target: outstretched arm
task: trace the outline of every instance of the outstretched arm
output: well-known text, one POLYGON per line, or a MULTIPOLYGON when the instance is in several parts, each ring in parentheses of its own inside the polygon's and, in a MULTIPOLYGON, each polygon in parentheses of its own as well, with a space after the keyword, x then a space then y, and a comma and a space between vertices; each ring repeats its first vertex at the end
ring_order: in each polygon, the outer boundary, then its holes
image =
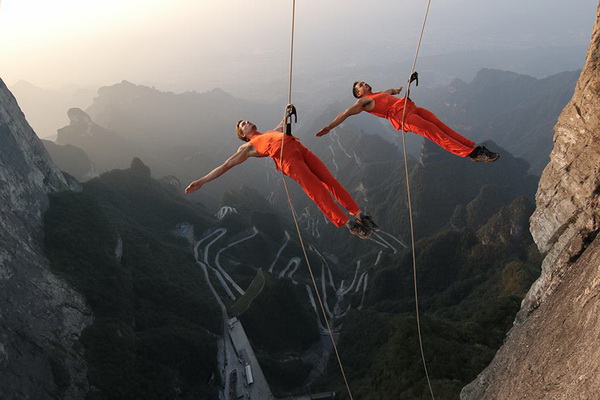
POLYGON ((391 95, 395 95, 399 94, 402 90, 402 87, 401 87, 397 89, 388 89, 383 92, 390 94, 391 95))
POLYGON ((245 143, 239 147, 238 151, 230 157, 221 165, 210 172, 201 178, 190 183, 188 187, 185 189, 185 193, 191 193, 201 188, 205 184, 219 177, 233 167, 240 164, 245 161, 250 157, 254 157, 259 156, 255 148, 249 143, 245 143))
POLYGON ((318 136, 322 136, 328 133, 333 129, 339 125, 344 121, 350 116, 358 114, 363 111, 367 110, 368 112, 370 106, 372 109, 373 100, 369 98, 361 98, 356 101, 356 103, 341 113, 328 125, 315 134, 318 136))

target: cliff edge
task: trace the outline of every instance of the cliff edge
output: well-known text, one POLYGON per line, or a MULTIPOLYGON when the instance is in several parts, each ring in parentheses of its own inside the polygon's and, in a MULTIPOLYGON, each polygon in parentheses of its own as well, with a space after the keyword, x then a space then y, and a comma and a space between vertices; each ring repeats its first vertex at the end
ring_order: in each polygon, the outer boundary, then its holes
POLYGON ((541 399, 564 400, 597 398, 600 391, 600 254, 600 240, 597 236, 600 226, 600 101, 600 3, 596 21, 587 55, 585 66, 578 81, 573 98, 564 109, 555 128, 554 145, 550 162, 543 172, 536 196, 536 210, 530 220, 531 233, 540 250, 545 256, 540 277, 529 290, 505 343, 498 352, 492 362, 476 379, 461 391, 461 400, 482 399, 541 399))
POLYGON ((48 193, 68 189, 69 183, 51 160, 41 142, 27 122, 16 101, 1 79, 0 82, 0 185, 0 398, 4 400, 21 399, 82 399, 87 387, 86 368, 78 341, 81 332, 91 321, 90 313, 82 297, 72 288, 49 270, 49 263, 43 251, 43 214, 49 203, 48 193))

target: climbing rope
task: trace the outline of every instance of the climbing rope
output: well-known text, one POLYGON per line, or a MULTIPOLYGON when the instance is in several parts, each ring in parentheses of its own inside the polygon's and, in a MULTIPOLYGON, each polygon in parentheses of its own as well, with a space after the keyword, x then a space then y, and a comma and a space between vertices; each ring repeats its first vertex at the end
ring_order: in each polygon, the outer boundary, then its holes
POLYGON ((295 16, 295 0, 292 0, 292 13, 291 28, 290 51, 289 74, 288 98, 288 105, 292 104, 291 103, 292 97, 292 89, 293 67, 293 56, 294 50, 295 16))
POLYGON ((431 0, 428 0, 416 50, 414 59, 409 76, 407 87, 405 94, 405 105, 403 110, 401 127, 402 129, 402 139, 404 155, 405 178, 407 193, 407 200, 411 239, 413 277, 413 282, 415 297, 415 305, 417 328, 420 349, 422 361, 431 397, 435 400, 435 398, 430 379, 424 353, 424 349, 421 330, 419 306, 417 278, 416 257, 415 243, 414 226, 411 197, 408 164, 408 158, 406 142, 406 133, 404 125, 404 121, 406 109, 406 103, 409 99, 410 87, 413 77, 420 47, 429 11, 431 0))
POLYGON ((332 344, 350 400, 354 400, 352 394, 343 366, 341 359, 327 315, 323 301, 321 297, 313 270, 311 266, 304 242, 298 222, 297 217, 290 194, 282 167, 283 161, 283 152, 285 137, 291 134, 291 117, 296 115, 296 111, 291 101, 292 97, 293 62, 294 40, 295 16, 295 0, 292 0, 292 12, 291 31, 290 54, 289 76, 288 97, 288 103, 286 107, 284 119, 285 121, 284 128, 285 134, 282 134, 281 150, 280 155, 280 166, 283 183, 299 240, 308 269, 328 333, 331 340, 332 344))
POLYGON ((308 268, 309 272, 323 317, 336 357, 344 382, 350 398, 350 400, 354 400, 352 394, 343 366, 341 359, 333 334, 325 309, 323 301, 319 293, 318 287, 307 253, 301 233, 296 214, 285 178, 283 176, 283 180, 287 198, 294 222, 301 246, 308 268))

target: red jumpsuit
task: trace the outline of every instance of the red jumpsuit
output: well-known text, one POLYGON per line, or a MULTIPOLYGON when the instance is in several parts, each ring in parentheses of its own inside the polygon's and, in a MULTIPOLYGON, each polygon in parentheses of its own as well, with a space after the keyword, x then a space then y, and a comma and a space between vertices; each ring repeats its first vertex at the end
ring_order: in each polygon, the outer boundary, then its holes
MULTIPOLYGON (((456 155, 463 157, 467 157, 474 149, 476 143, 464 137, 450 128, 441 121, 431 112, 423 108, 417 107, 409 98, 406 104, 406 111, 404 117, 404 130, 416 133, 431 140, 446 150, 456 155)), ((402 129, 402 116, 405 105, 405 98, 398 98, 387 93, 383 92, 379 92, 364 96, 374 100, 375 104, 374 108, 369 112, 377 116, 388 119, 397 130, 402 129)))
POLYGON ((278 170, 282 170, 284 174, 296 181, 316 204, 324 214, 336 227, 340 227, 346 223, 349 218, 332 199, 332 195, 351 215, 355 215, 361 210, 351 196, 335 178, 320 159, 300 143, 296 137, 286 135, 278 131, 270 131, 252 136, 250 143, 261 155, 269 156, 273 159, 278 170), (283 159, 280 163, 281 153, 282 135, 284 136, 283 159))

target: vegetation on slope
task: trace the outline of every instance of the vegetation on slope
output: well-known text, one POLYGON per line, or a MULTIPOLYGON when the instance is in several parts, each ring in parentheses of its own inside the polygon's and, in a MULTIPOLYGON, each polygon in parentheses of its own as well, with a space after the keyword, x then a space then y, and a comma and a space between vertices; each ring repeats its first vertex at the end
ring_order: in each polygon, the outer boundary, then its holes
POLYGON ((86 397, 90 400, 111 399, 216 399, 216 386, 209 383, 216 375, 216 335, 220 333, 219 311, 192 257, 186 241, 170 233, 177 223, 184 221, 202 223, 201 213, 178 199, 170 190, 151 178, 148 172, 138 163, 128 170, 110 172, 84 185, 82 193, 64 192, 52 196, 51 205, 46 215, 46 248, 53 270, 74 286, 84 295, 94 314, 94 323, 84 330, 81 340, 89 366, 88 377, 92 388, 86 397), (122 242, 122 258, 117 257, 115 251, 119 238, 122 242))
MULTIPOLYGON (((539 273, 540 257, 529 236, 518 241, 502 240, 517 231, 515 221, 526 220, 532 209, 523 198, 519 198, 492 217, 489 222, 477 232, 467 228, 460 230, 447 230, 418 242, 417 251, 418 283, 423 341, 428 368, 436 398, 443 399, 457 399, 461 388, 473 379, 489 363, 511 325, 525 292, 539 273), (497 240, 490 242, 484 239, 492 234, 497 240)), ((374 272, 365 308, 346 316, 339 343, 345 368, 349 373, 354 397, 369 400, 425 399, 430 397, 420 355, 414 310, 415 304, 410 253, 387 257, 384 268, 374 272)), ((322 382, 322 388, 331 387, 332 380, 337 382, 340 398, 345 398, 337 367, 332 360, 327 381, 322 382)))

